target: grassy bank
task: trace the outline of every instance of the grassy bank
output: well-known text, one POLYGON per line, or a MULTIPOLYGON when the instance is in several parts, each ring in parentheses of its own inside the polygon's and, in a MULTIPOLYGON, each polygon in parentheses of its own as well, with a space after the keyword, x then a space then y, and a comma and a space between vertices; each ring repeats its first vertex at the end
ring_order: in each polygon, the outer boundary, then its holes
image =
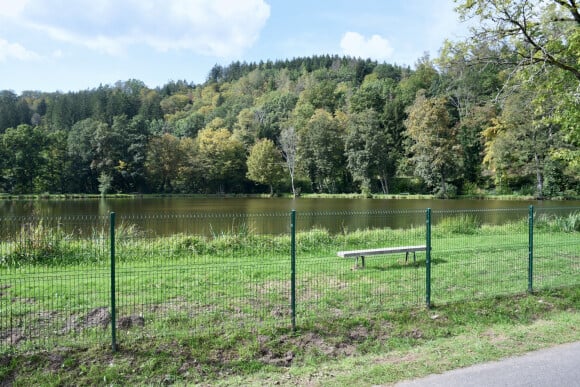
POLYGON ((361 385, 380 384, 441 371, 580 338, 579 237, 580 215, 574 213, 564 218, 546 217, 536 219, 534 295, 526 294, 528 283, 528 240, 526 220, 492 227, 469 215, 452 217, 433 226, 432 309, 425 309, 425 254, 418 254, 416 263, 404 261, 404 256, 368 258, 365 270, 354 270, 352 261, 336 257, 336 251, 371 246, 424 244, 425 228, 353 230, 334 234, 319 228, 297 234, 296 291, 297 299, 296 332, 292 332, 290 302, 290 237, 286 235, 258 235, 242 225, 231 231, 210 236, 190 235, 152 236, 128 223, 117 227, 117 353, 111 353, 109 239, 105 230, 96 230, 84 239, 41 224, 26 225, 16 237, 0 243, 0 304, 3 317, 0 324, 0 380, 17 385, 130 384, 199 383, 233 385, 298 384, 361 385))
POLYGON ((491 360, 580 339, 579 325, 580 289, 576 287, 524 296, 497 298, 442 306, 431 310, 419 309, 383 313, 368 321, 354 319, 350 325, 338 325, 330 321, 324 331, 302 329, 295 334, 286 331, 260 332, 256 335, 233 333, 225 337, 186 335, 163 340, 142 336, 129 347, 122 347, 113 355, 106 345, 90 345, 85 348, 69 348, 58 346, 51 350, 25 354, 0 356, 0 380, 5 384, 18 386, 41 385, 86 385, 187 384, 194 383, 218 385, 354 385, 367 386, 394 382, 491 360))

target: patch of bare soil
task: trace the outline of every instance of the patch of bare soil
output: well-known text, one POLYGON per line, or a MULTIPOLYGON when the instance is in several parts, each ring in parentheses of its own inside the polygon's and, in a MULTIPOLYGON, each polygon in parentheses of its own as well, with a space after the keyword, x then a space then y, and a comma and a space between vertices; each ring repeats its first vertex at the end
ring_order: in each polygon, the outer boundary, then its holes
POLYGON ((482 336, 489 340, 490 344, 497 345, 502 344, 509 340, 509 338, 505 335, 500 333, 500 334, 496 333, 493 329, 488 329, 488 330, 482 333, 482 336))
POLYGON ((2 341, 4 345, 16 345, 22 341, 26 339, 26 337, 21 333, 19 329, 14 328, 3 332, 0 332, 0 338, 2 341))
POLYGON ((62 354, 58 353, 51 352, 47 354, 47 360, 48 362, 47 369, 51 371, 52 372, 57 372, 62 368, 63 360, 64 362, 64 357, 62 354))
POLYGON ((117 327, 120 329, 129 329, 133 327, 144 327, 145 323, 145 321, 143 317, 139 315, 132 315, 130 316, 125 316, 118 319, 117 323, 117 327))
POLYGON ((319 353, 331 357, 351 356, 356 353, 357 348, 356 343, 366 340, 369 335, 368 329, 361 327, 357 327, 351 331, 347 340, 334 343, 330 340, 326 339, 317 333, 310 332, 303 335, 297 336, 284 335, 268 343, 268 337, 257 338, 260 343, 262 357, 259 360, 267 364, 279 366, 290 366, 295 358, 295 352, 291 349, 297 350, 301 353, 319 353), (285 347, 288 350, 280 350, 285 347))
POLYGON ((420 355, 418 354, 408 354, 401 356, 393 355, 389 355, 375 359, 374 362, 377 364, 392 364, 411 363, 420 359, 420 355))
POLYGON ((86 316, 84 320, 84 328, 99 327, 106 328, 110 322, 111 318, 108 308, 104 307, 99 307, 101 308, 96 308, 90 311, 86 316))

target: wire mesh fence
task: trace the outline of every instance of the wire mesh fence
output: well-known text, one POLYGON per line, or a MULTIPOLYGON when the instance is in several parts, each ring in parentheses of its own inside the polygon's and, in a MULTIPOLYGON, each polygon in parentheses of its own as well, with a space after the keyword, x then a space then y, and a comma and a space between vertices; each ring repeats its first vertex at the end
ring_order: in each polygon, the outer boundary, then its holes
POLYGON ((239 332, 286 332, 292 329, 324 329, 329 324, 351 324, 352 320, 372 318, 383 311, 419 306, 432 301, 436 304, 580 284, 580 208, 519 209, 434 211, 428 216, 425 210, 392 211, 241 214, 164 214, 114 217, 0 218, 0 352, 45 349, 56 346, 83 347, 113 343, 128 348, 137 340, 174 340, 221 335, 233 340, 239 332), (394 248, 404 246, 424 246, 410 255, 403 249, 394 254, 367 256, 364 268, 356 258, 341 258, 337 252, 376 248, 394 248))
POLYGON ((64 346, 81 346, 109 340, 110 336, 106 329, 109 321, 110 292, 106 286, 109 282, 110 270, 107 258, 110 250, 107 228, 108 217, 86 217, 55 218, 47 217, 0 218, 0 351, 13 349, 30 350, 64 346))
POLYGON ((545 289, 580 283, 580 209, 576 208, 572 210, 565 208, 558 208, 554 209, 536 209, 534 216, 533 251, 533 280, 534 289, 545 289))
POLYGON ((185 336, 195 334, 214 334, 288 325, 289 307, 289 264, 290 248, 288 232, 280 234, 268 234, 257 232, 253 225, 262 221, 289 229, 289 214, 224 215, 206 214, 185 216, 162 215, 136 219, 140 227, 131 227, 136 222, 134 218, 119 217, 120 225, 128 225, 118 228, 116 284, 119 336, 120 345, 126 345, 131 339, 141 339, 141 335, 158 336, 185 336), (182 223, 181 233, 169 235, 153 233, 147 223, 155 223, 155 229, 165 229, 165 224, 171 225, 176 220, 182 223), (137 324, 139 335, 132 335, 137 324))
POLYGON ((383 256, 367 257, 364 270, 356 258, 342 258, 337 256, 338 252, 384 247, 419 245, 425 243, 425 211, 408 211, 382 211, 358 213, 353 216, 367 218, 366 224, 372 224, 372 227, 361 228, 351 225, 345 226, 346 219, 352 218, 353 213, 313 213, 297 214, 297 225, 304 219, 314 225, 309 230, 298 234, 296 242, 297 254, 297 265, 296 283, 298 323, 306 325, 323 324, 330 320, 348 319, 354 317, 367 318, 377 311, 418 304, 424 301, 424 285, 425 258, 424 253, 417 253, 416 260, 405 261, 405 253, 383 256), (399 217, 406 217, 406 228, 393 229, 389 226, 399 217), (332 225, 333 232, 319 225, 332 225))

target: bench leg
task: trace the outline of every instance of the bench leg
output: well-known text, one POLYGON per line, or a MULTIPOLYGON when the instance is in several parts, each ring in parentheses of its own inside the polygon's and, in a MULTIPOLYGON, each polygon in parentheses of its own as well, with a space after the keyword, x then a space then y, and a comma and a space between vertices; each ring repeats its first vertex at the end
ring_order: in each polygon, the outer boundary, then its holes
POLYGON ((361 268, 364 268, 365 266, 365 257, 363 256, 357 256, 356 259, 355 264, 355 268, 358 269, 359 265, 358 267, 359 257, 361 260, 361 268))
MULTIPOLYGON (((413 260, 416 265, 416 253, 417 252, 413 251, 413 260)), ((409 252, 408 250, 406 253, 405 263, 407 263, 408 262, 409 252)))

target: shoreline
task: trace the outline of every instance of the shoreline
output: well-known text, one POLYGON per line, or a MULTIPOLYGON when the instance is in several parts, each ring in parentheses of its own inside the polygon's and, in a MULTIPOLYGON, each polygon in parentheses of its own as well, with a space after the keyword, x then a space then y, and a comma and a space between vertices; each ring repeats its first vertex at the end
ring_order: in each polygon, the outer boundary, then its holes
MULTIPOLYGON (((262 198, 266 199, 287 198, 292 198, 292 194, 283 194, 272 196, 268 194, 238 194, 234 193, 228 194, 147 194, 131 193, 129 194, 109 194, 105 195, 95 194, 23 194, 19 195, 7 194, 0 194, 0 201, 62 200, 109 199, 165 198, 194 198, 205 199, 209 198, 213 199, 226 198, 262 198)), ((580 195, 569 197, 549 197, 539 198, 533 195, 497 195, 493 194, 469 195, 458 195, 453 198, 440 198, 430 194, 409 194, 405 193, 393 194, 374 194, 370 195, 356 194, 323 194, 309 193, 301 195, 295 199, 349 199, 390 200, 394 199, 401 200, 440 200, 449 201, 470 199, 475 200, 492 200, 519 201, 523 200, 546 201, 563 201, 580 200, 580 195)))

